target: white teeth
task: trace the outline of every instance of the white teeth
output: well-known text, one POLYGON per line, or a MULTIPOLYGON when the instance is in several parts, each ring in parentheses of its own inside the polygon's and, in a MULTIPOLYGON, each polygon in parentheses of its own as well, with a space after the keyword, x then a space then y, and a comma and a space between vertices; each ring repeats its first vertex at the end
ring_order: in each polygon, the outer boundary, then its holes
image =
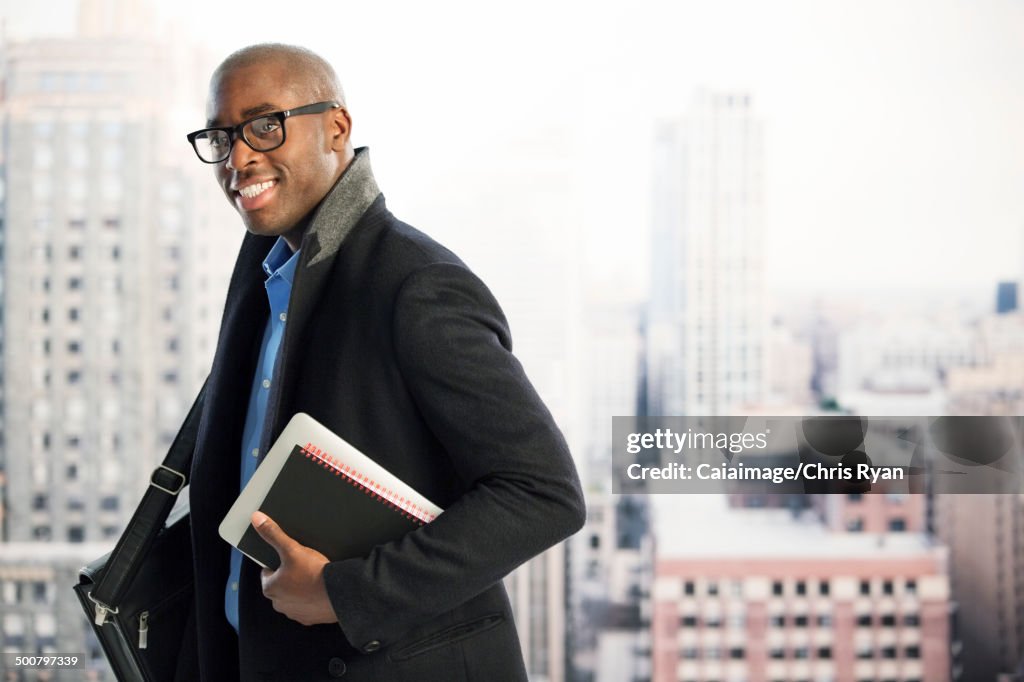
POLYGON ((275 181, 266 181, 266 182, 250 185, 242 188, 238 191, 240 195, 246 198, 252 198, 260 194, 275 184, 275 181))

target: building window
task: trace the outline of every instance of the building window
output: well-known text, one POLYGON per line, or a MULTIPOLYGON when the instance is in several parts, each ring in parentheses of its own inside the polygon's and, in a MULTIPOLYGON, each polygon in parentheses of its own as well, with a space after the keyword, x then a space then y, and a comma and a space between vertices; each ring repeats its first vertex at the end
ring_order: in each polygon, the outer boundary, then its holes
POLYGON ((826 646, 818 647, 817 654, 818 659, 830 659, 832 653, 830 647, 826 646))
POLYGON ((856 655, 858 659, 871 659, 873 656, 873 650, 870 644, 868 643, 859 645, 857 651, 856 655))
POLYGON ((684 581, 684 595, 691 596, 695 594, 695 586, 693 581, 684 581))
POLYGON ((783 595, 783 583, 780 581, 773 581, 772 587, 772 591, 773 595, 778 596, 783 595))
POLYGON ((795 627, 807 627, 808 623, 808 617, 805 615, 798 615, 793 618, 795 627))
POLYGON ((894 614, 883 614, 880 619, 882 627, 894 627, 896 624, 896 618, 894 614))
POLYGON ((896 647, 890 645, 882 648, 881 652, 883 658, 890 659, 896 659, 896 647))
POLYGON ((912 579, 907 579, 905 585, 905 589, 906 593, 911 594, 916 594, 916 581, 912 579))
POLYGON ((784 627, 785 623, 785 619, 784 615, 780 614, 776 614, 771 617, 771 622, 772 626, 777 627, 784 627))
POLYGON ((40 581, 35 581, 33 584, 33 598, 36 604, 45 604, 49 602, 49 590, 46 582, 40 581))
POLYGON ((68 530, 68 542, 84 542, 84 527, 75 525, 77 526, 71 526, 68 530))
POLYGON ((831 615, 827 614, 819 614, 817 617, 817 623, 818 627, 826 628, 831 627, 832 623, 831 615))
POLYGON ((862 580, 860 583, 860 594, 866 596, 871 595, 871 586, 870 581, 866 580, 862 580))
POLYGON ((40 493, 33 496, 32 509, 42 511, 48 509, 48 495, 40 493))
POLYGON ((860 502, 862 499, 862 493, 848 493, 847 496, 848 501, 853 502, 860 502))
POLYGON ((681 652, 681 656, 683 659, 694 660, 698 658, 699 654, 697 649, 693 647, 684 647, 681 652))
POLYGON ((846 526, 848 532, 862 532, 864 527, 864 523, 862 518, 859 517, 848 520, 846 526))
POLYGON ((857 618, 857 627, 870 627, 872 624, 872 616, 869 614, 860 614, 857 618))
POLYGON ((819 594, 822 596, 828 596, 830 593, 830 582, 823 580, 819 584, 819 594))
POLYGON ((708 583, 707 592, 709 596, 717 596, 719 591, 717 582, 712 581, 708 583))
POLYGON ((697 618, 692 615, 685 615, 681 617, 680 623, 684 627, 696 627, 697 623, 697 618))
POLYGON ((905 647, 905 657, 915 659, 920 658, 920 647, 917 645, 913 645, 905 647))
POLYGON ((793 651, 795 659, 807 659, 809 655, 809 651, 808 647, 804 646, 796 646, 793 651))
POLYGON ((777 660, 785 658, 785 650, 781 647, 772 647, 770 653, 770 657, 777 660))
POLYGON ((920 619, 919 615, 914 613, 910 613, 903 616, 903 622, 904 626, 913 627, 918 627, 920 624, 920 619))
POLYGON ((884 580, 883 583, 883 594, 888 595, 892 595, 894 592, 894 586, 892 580, 884 580))
POLYGON ((806 582, 801 580, 802 581, 797 581, 795 586, 797 595, 806 595, 806 582))
POLYGON ((744 648, 740 647, 734 647, 730 649, 730 658, 735 659, 743 659, 745 656, 744 648))
POLYGON ((51 540, 52 536, 52 531, 50 526, 38 526, 33 529, 33 535, 34 539, 39 540, 43 540, 47 541, 51 540))
POLYGON ((115 511, 118 509, 119 501, 118 497, 114 495, 109 495, 102 498, 100 506, 101 509, 111 511, 115 511))

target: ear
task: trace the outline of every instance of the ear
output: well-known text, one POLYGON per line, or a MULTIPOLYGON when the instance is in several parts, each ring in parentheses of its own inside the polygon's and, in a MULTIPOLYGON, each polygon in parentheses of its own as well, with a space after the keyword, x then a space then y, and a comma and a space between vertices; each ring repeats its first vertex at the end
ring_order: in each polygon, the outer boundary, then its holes
POLYGON ((340 107, 334 110, 334 113, 330 120, 330 146, 333 151, 340 152, 348 148, 352 124, 350 115, 344 107, 340 107))

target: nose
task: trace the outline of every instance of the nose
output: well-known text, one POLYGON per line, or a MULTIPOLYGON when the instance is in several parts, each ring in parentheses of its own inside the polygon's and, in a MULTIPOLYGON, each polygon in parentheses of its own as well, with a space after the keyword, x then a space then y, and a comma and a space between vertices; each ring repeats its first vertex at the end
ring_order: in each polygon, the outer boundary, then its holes
POLYGON ((237 170, 252 162, 259 153, 253 150, 241 137, 241 135, 236 135, 231 143, 231 149, 226 164, 228 169, 233 170, 237 170))

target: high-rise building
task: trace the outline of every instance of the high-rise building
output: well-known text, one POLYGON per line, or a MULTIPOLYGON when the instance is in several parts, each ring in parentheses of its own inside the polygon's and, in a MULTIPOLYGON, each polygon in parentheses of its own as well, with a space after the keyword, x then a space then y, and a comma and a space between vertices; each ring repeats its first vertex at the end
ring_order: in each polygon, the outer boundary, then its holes
POLYGON ((1014 281, 998 282, 996 301, 996 313, 1001 314, 1016 311, 1018 308, 1018 283, 1014 281))
POLYGON ((954 602, 954 637, 957 642, 955 668, 956 678, 965 681, 996 679, 997 674, 1016 672, 1024 655, 1024 501, 1019 494, 940 494, 933 497, 936 532, 941 541, 949 547, 951 588, 954 602))
POLYGON ((763 400, 765 394, 766 312, 763 258, 763 162, 762 127, 748 94, 699 90, 686 117, 660 124, 655 141, 652 286, 648 331, 649 395, 651 414, 726 414, 763 400))
POLYGON ((650 529, 648 500, 645 496, 611 495, 612 416, 627 417, 640 413, 639 399, 641 346, 639 305, 615 292, 591 292, 595 299, 585 308, 583 332, 577 350, 584 363, 585 408, 583 454, 579 467, 587 498, 587 522, 582 532, 570 540, 571 561, 570 590, 570 645, 573 682, 629 682, 650 678, 649 643, 650 584, 653 568, 653 537, 650 529))
MULTIPOLYGON (((3 84, 0 115, 3 143, 0 271, 3 285, 0 318, 2 393, 0 464, 5 508, 0 534, 0 645, 9 653, 83 652, 93 656, 91 679, 104 679, 104 663, 71 588, 79 568, 112 547, 148 484, 151 471, 162 459, 209 367, 230 259, 213 244, 240 239, 242 231, 216 233, 207 223, 218 220, 209 205, 213 193, 196 191, 197 182, 211 182, 184 140, 185 130, 168 118, 188 105, 176 98, 182 85, 174 67, 175 47, 139 37, 143 24, 124 36, 109 20, 142 3, 122 0, 112 9, 102 2, 85 2, 80 35, 64 38, 39 38, 2 46, 3 84)), ((70 670, 65 679, 83 679, 81 670, 70 670)))

